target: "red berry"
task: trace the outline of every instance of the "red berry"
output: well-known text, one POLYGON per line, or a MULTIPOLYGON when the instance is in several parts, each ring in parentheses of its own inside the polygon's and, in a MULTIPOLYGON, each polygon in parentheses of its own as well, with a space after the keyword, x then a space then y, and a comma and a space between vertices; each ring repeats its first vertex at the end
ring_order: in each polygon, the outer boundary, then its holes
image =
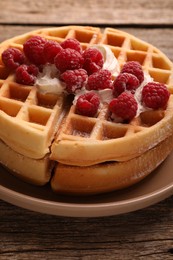
POLYGON ((55 64, 57 68, 60 72, 63 72, 67 70, 72 70, 81 68, 83 65, 83 58, 81 54, 77 51, 73 49, 68 48, 66 49, 62 49, 56 56, 54 60, 55 64))
POLYGON ((33 63, 37 65, 41 65, 46 63, 46 60, 44 54, 44 48, 46 41, 47 40, 39 36, 34 36, 32 37, 24 43, 23 48, 25 54, 28 59, 33 63))
POLYGON ((88 78, 87 72, 83 69, 78 69, 76 70, 68 70, 61 74, 61 79, 65 82, 66 86, 67 93, 74 94, 83 87, 84 87, 88 78))
POLYGON ((144 75, 141 64, 139 62, 135 61, 130 61, 126 63, 125 63, 121 71, 121 73, 129 73, 135 75, 138 79, 141 84, 144 79, 144 75))
POLYGON ((46 62, 52 63, 52 64, 54 63, 54 59, 57 54, 62 50, 62 48, 59 43, 51 40, 50 40, 45 43, 43 53, 44 53, 46 62))
POLYGON ((23 54, 19 49, 15 48, 9 48, 5 50, 2 54, 2 60, 5 66, 11 70, 14 70, 19 66, 24 63, 25 59, 24 55, 23 54))
POLYGON ((145 85, 142 91, 142 101, 145 105, 146 106, 150 108, 155 109, 164 108, 166 105, 168 101, 170 94, 166 86, 162 83, 152 82, 150 82, 146 85, 145 85))
POLYGON ((87 71, 89 75, 94 73, 95 72, 96 72, 102 68, 103 67, 104 59, 102 54, 98 49, 94 48, 89 48, 85 50, 83 54, 84 60, 84 64, 83 68, 87 71))
POLYGON ((76 109, 77 113, 82 114, 80 115, 88 116, 92 117, 95 116, 98 110, 100 102, 99 98, 97 94, 93 92, 89 92, 89 93, 84 94, 78 97, 76 104, 76 109))
POLYGON ((108 88, 112 88, 111 72, 107 70, 100 69, 100 70, 92 74, 88 77, 87 88, 89 90, 99 90, 108 88))
POLYGON ((67 39, 61 43, 61 47, 64 49, 68 48, 73 49, 81 53, 82 53, 82 48, 79 41, 75 39, 71 38, 70 38, 68 39, 67 39))
POLYGON ((137 88, 138 88, 140 84, 138 78, 132 74, 126 73, 120 73, 114 81, 113 84, 113 93, 116 97, 122 93, 123 92, 127 90, 132 92, 133 94, 137 88))
POLYGON ((138 106, 137 102, 132 94, 127 92, 124 92, 117 97, 119 98, 115 98, 110 102, 109 107, 110 111, 116 116, 124 120, 130 120, 134 118, 136 114, 138 106))
POLYGON ((33 65, 28 65, 22 64, 24 65, 20 65, 16 70, 16 82, 21 84, 28 85, 34 85, 36 78, 39 72, 39 70, 36 66, 32 64, 33 65))

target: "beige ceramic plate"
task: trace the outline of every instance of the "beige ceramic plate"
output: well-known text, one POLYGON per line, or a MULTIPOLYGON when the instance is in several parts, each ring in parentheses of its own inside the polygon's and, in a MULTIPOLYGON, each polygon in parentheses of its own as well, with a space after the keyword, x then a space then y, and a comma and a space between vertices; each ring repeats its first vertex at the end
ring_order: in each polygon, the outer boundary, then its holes
POLYGON ((25 183, 12 176, 2 167, 0 167, 0 198, 5 201, 18 206, 35 211, 43 213, 61 216, 84 217, 92 217, 116 215, 133 211, 143 208, 158 202, 173 194, 173 152, 160 167, 140 183, 125 190, 114 192, 108 194, 86 197, 81 197, 63 196, 54 194, 48 185, 44 187, 36 187, 25 183))

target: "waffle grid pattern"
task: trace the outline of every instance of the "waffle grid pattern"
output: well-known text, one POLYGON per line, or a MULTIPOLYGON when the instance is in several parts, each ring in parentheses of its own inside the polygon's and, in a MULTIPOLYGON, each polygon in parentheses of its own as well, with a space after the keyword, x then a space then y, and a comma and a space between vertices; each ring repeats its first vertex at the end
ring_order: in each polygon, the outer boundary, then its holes
POLYGON ((155 81, 166 84, 169 90, 173 93, 173 69, 172 62, 162 53, 155 47, 127 33, 117 30, 109 28, 106 28, 100 41, 100 43, 107 44, 111 49, 117 59, 118 59, 120 66, 123 66, 124 63, 128 61, 138 61, 142 65, 144 70, 149 73, 149 74, 155 81))
MULTIPOLYGON (((45 95, 39 93, 36 87, 22 86, 16 83, 14 78, 3 64, 2 60, 0 58, 0 110, 8 122, 7 126, 9 127, 7 132, 4 136, 6 126, 1 127, 0 135, 3 140, 19 152, 29 157, 38 158, 44 157, 45 153, 49 152, 48 146, 50 146, 58 126, 58 120, 62 111, 63 97, 59 97, 56 95, 51 94, 45 95), (12 131, 11 124, 12 120, 19 124, 20 127, 13 129, 15 132, 12 131), (34 151, 37 144, 38 144, 38 151, 40 148, 40 153, 34 155, 34 151), (16 149, 17 145, 11 143, 15 143, 15 138, 21 147, 16 149), (25 139, 29 140, 25 143, 25 139), (23 138, 23 144, 22 141, 22 136, 23 138)), ((100 28, 89 28, 84 31, 80 27, 77 31, 72 27, 64 27, 60 30, 54 29, 47 29, 39 30, 16 37, 6 41, 0 45, 0 55, 7 47, 13 47, 22 50, 24 42, 31 37, 35 35, 39 35, 55 41, 60 42, 67 38, 76 38, 80 41, 83 41, 82 45, 83 49, 87 48, 89 44, 93 44, 98 41, 100 34, 100 28)))
MULTIPOLYGON (((23 143, 20 144, 27 146, 23 149, 28 148, 32 151, 28 153, 22 150, 16 151, 33 158, 44 156, 49 150, 48 148, 51 144, 54 134, 58 127, 57 121, 59 119, 62 107, 62 99, 54 95, 42 95, 37 91, 36 87, 32 87, 26 86, 22 87, 15 82, 13 75, 10 74, 3 65, 0 59, 0 110, 4 112, 9 121, 13 118, 19 125, 16 135, 13 140, 13 132, 9 130, 6 137, 3 136, 3 127, 0 133, 5 142, 10 137, 14 143, 15 139, 20 142, 20 138, 23 133, 23 143), (33 154, 37 141, 35 140, 40 140, 41 144, 38 148, 42 151, 39 156, 33 154), (30 131, 30 138, 21 131, 23 126, 30 131), (24 143, 27 137, 29 139, 25 145, 24 143)), ((7 47, 15 47, 22 50, 22 45, 26 40, 34 35, 38 35, 60 42, 67 38, 75 38, 81 42, 83 49, 97 43, 106 44, 110 47, 122 67, 126 61, 135 60, 140 62, 146 72, 156 81, 166 83, 172 93, 173 85, 172 81, 173 69, 172 64, 167 57, 154 47, 124 32, 109 28, 105 29, 101 35, 100 28, 68 26, 54 29, 42 29, 5 41, 0 47, 0 55, 7 47)), ((134 134, 147 130, 152 126, 161 121, 165 118, 165 111, 153 111, 142 113, 139 117, 134 119, 129 124, 111 123, 109 112, 106 104, 104 104, 95 118, 91 118, 80 116, 75 113, 75 106, 70 107, 70 111, 66 111, 66 115, 63 119, 63 123, 58 131, 55 142, 58 146, 60 141, 66 140, 71 141, 81 141, 88 144, 88 141, 95 141, 93 142, 124 139, 134 134)), ((59 157, 53 156, 52 158, 58 161, 59 157)), ((64 154, 63 156, 68 158, 68 155, 64 154)), ((55 146, 52 150, 54 152, 55 146)))
MULTIPOLYGON (((113 123, 112 124, 108 110, 105 104, 100 110, 96 118, 86 118, 75 113, 75 107, 72 107, 68 115, 66 120, 67 122, 64 127, 58 139, 59 140, 63 139, 68 140, 80 140, 78 139, 86 140, 86 142, 89 137, 92 140, 105 140, 119 138, 129 134, 136 133, 159 122, 164 116, 163 111, 154 111, 146 112, 142 114, 137 118, 133 119, 130 123, 131 128, 128 124, 113 123)), ((138 61, 142 65, 144 70, 156 81, 161 82, 167 85, 170 90, 173 86, 171 84, 172 67, 172 63, 168 60, 161 56, 160 52, 154 47, 130 35, 120 31, 110 28, 106 28, 103 33, 98 42, 99 43, 108 45, 111 49, 117 59, 121 67, 125 62, 133 60, 138 61)))
MULTIPOLYGON (((31 151, 27 155, 30 157, 35 156, 34 153, 35 147, 34 143, 40 145, 41 151, 40 156, 44 156, 44 149, 49 149, 46 147, 52 139, 52 135, 54 130, 54 125, 57 125, 56 121, 58 120, 62 105, 62 98, 54 95, 44 95, 38 92, 35 87, 23 86, 23 87, 18 84, 14 82, 13 76, 9 75, 6 80, 0 80, 0 110, 3 112, 2 116, 6 123, 1 125, 1 135, 6 134, 2 138, 5 142, 7 137, 7 139, 15 142, 15 138, 19 143, 25 138, 29 140, 26 143, 26 150, 28 144, 31 151), (7 132, 5 124, 8 126, 7 132), (10 123, 16 123, 16 126, 10 123)), ((23 145, 21 142, 21 145, 25 146, 25 139, 23 145)))
MULTIPOLYGON (((100 109, 97 116, 93 118, 84 117, 79 115, 75 112, 75 106, 71 107, 70 111, 66 113, 66 117, 63 121, 63 125, 61 129, 58 133, 55 142, 52 147, 52 151, 51 158, 65 164, 83 166, 96 164, 108 160, 125 160, 139 155, 145 151, 151 148, 149 143, 142 144, 143 139, 149 137, 150 142, 152 143, 152 138, 150 139, 149 135, 150 129, 158 123, 161 125, 168 115, 165 110, 150 111, 144 112, 130 122, 126 123, 116 123, 111 121, 107 104, 104 104, 100 109), (130 139, 135 139, 136 145, 136 153, 132 155, 130 151, 131 149, 126 147, 129 145, 130 139), (118 149, 122 146, 126 148, 119 157, 117 157, 119 152, 118 149), (81 161, 80 156, 83 152, 84 161, 81 161), (98 152, 98 150, 104 150, 103 155, 98 152), (113 146, 118 147, 115 153, 113 146), (138 133, 142 133, 138 140, 138 133), (122 157, 125 150, 126 155, 122 157), (147 133, 148 137, 144 135, 147 133), (141 145, 146 148, 143 149, 141 145), (129 157, 126 156, 129 153, 129 157)), ((172 78, 173 72, 173 66, 169 59, 156 48, 153 46, 145 42, 140 40, 133 36, 121 31, 109 28, 106 28, 95 43, 104 44, 109 46, 117 59, 121 68, 125 62, 133 60, 138 61, 142 66, 145 72, 149 74, 154 80, 166 84, 170 91, 172 92, 173 86, 172 78)), ((152 145, 154 145, 162 140, 166 137, 163 134, 161 138, 152 145)), ((75 39, 75 34, 73 36, 75 39)))
POLYGON ((96 118, 92 118, 84 117, 75 113, 75 106, 72 107, 67 115, 66 121, 58 136, 58 140, 82 140, 88 142, 88 139, 93 140, 106 140, 119 138, 127 136, 133 133, 137 133, 148 128, 157 123, 162 119, 163 119, 165 115, 164 111, 159 110, 155 111, 150 111, 142 113, 139 117, 135 118, 129 123, 116 123, 111 121, 110 116, 106 103, 100 110, 96 118))

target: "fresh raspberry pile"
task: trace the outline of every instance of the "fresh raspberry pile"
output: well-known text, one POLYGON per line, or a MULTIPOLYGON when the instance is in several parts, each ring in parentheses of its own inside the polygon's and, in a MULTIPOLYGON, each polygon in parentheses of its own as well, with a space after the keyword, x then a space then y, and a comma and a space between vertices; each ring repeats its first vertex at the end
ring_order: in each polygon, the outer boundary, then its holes
POLYGON ((76 70, 68 70, 61 74, 61 79, 66 85, 66 91, 71 94, 74 94, 85 86, 86 83, 88 78, 87 72, 83 69, 78 69, 76 70))
POLYGON ((101 90, 103 89, 110 88, 111 90, 112 86, 112 79, 111 81, 112 76, 110 71, 101 69, 100 70, 92 74, 88 77, 88 80, 86 88, 89 90, 101 90))
POLYGON ((115 116, 124 120, 128 120, 128 121, 134 118, 136 115, 137 110, 138 106, 137 102, 134 97, 133 94, 126 92, 124 92, 121 94, 116 98, 115 98, 110 102, 109 107, 110 110, 115 116))
POLYGON ((27 57, 30 62, 36 65, 42 65, 46 63, 46 60, 44 54, 44 48, 46 41, 46 39, 42 37, 38 36, 34 36, 32 37, 24 43, 23 48, 24 53, 26 57, 27 57))
POLYGON ((126 73, 120 73, 114 81, 113 84, 113 93, 115 97, 119 96, 122 92, 126 91, 126 90, 131 92, 134 93, 137 88, 138 88, 140 84, 138 78, 132 74, 126 73))
POLYGON ((66 49, 62 49, 56 56, 54 60, 54 62, 57 68, 61 73, 67 70, 71 70, 78 69, 82 68, 84 60, 82 55, 77 51, 73 49, 68 48, 66 49))
POLYGON ((82 95, 77 99, 76 106, 76 112, 82 115, 91 117, 95 116, 98 110, 100 102, 99 98, 97 94, 93 92, 89 92, 87 93, 82 95))
POLYGON ((83 54, 84 62, 83 68, 87 71, 89 75, 94 74, 92 73, 96 72, 102 68, 103 66, 104 61, 103 56, 100 51, 95 48, 89 48, 85 50, 83 54))
POLYGON ((34 85, 34 84, 36 80, 36 78, 39 72, 38 68, 33 64, 31 65, 22 64, 24 65, 20 65, 16 70, 16 82, 20 84, 29 85, 34 85))
POLYGON ((152 82, 151 82, 144 86, 144 87, 142 91, 142 101, 145 105, 146 107, 154 109, 165 108, 169 98, 170 94, 167 89, 165 85, 160 83, 152 82))
POLYGON ((11 71, 15 73, 16 82, 23 85, 27 85, 31 86, 35 84, 37 76, 46 64, 53 64, 55 69, 57 70, 57 76, 64 86, 64 91, 68 94, 79 95, 76 99, 76 112, 85 116, 96 116, 99 108, 102 97, 99 96, 99 91, 103 91, 106 89, 111 91, 113 97, 108 105, 109 111, 115 116, 111 116, 111 118, 119 118, 126 121, 130 121, 136 116, 138 108, 138 103, 135 95, 140 86, 142 86, 141 100, 140 101, 142 106, 148 109, 153 109, 166 108, 166 107, 170 94, 165 85, 160 83, 152 82, 144 84, 144 74, 141 63, 134 61, 129 61, 124 64, 119 75, 113 81, 111 72, 109 70, 103 69, 104 62, 104 58, 101 52, 96 47, 91 47, 83 51, 80 42, 75 39, 67 39, 60 43, 55 41, 46 39, 40 36, 33 36, 26 41, 23 46, 23 52, 16 48, 7 48, 2 54, 2 60, 5 66, 11 71), (80 92, 85 93, 85 94, 80 95, 80 92))
POLYGON ((2 60, 6 67, 11 70, 14 70, 19 66, 25 62, 25 58, 23 54, 19 49, 15 48, 9 48, 5 50, 2 54, 2 60))
POLYGON ((46 62, 53 64, 54 62, 55 57, 62 49, 62 48, 59 43, 51 40, 50 40, 46 42, 44 46, 43 52, 45 57, 46 62))
POLYGON ((142 67, 140 63, 136 61, 130 61, 126 63, 125 63, 121 71, 121 73, 129 73, 135 75, 138 79, 141 84, 144 79, 144 73, 142 69, 142 67))
POLYGON ((71 48, 69 49, 73 49, 77 51, 82 54, 82 48, 79 41, 75 39, 71 38, 67 39, 61 43, 61 47, 64 49, 71 48))

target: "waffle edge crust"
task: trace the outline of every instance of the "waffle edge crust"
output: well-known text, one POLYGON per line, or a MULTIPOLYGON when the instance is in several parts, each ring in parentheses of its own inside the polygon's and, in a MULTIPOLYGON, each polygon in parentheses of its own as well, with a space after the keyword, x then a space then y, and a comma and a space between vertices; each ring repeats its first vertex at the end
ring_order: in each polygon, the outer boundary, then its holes
POLYGON ((107 27, 103 32, 99 28, 76 26, 67 26, 55 28, 41 29, 24 34, 5 41, 0 44, 0 57, 3 51, 10 47, 14 47, 23 50, 23 43, 35 34, 60 43, 66 38, 75 38, 80 42, 83 50, 95 44, 104 44, 109 46, 118 61, 121 68, 126 61, 138 61, 146 72, 156 81, 166 85, 171 94, 166 108, 162 109, 143 112, 128 123, 116 123, 109 120, 109 111, 105 104, 96 117, 89 117, 78 115, 73 104, 61 95, 49 94, 41 94, 35 86, 22 86, 15 82, 15 76, 7 70, 0 58, 0 155, 0 163, 9 169, 11 173, 27 182, 38 185, 43 185, 49 182, 52 190, 58 193, 87 195, 107 192, 125 188, 138 182, 158 167, 173 150, 173 64, 162 52, 155 47, 125 32, 107 27))

